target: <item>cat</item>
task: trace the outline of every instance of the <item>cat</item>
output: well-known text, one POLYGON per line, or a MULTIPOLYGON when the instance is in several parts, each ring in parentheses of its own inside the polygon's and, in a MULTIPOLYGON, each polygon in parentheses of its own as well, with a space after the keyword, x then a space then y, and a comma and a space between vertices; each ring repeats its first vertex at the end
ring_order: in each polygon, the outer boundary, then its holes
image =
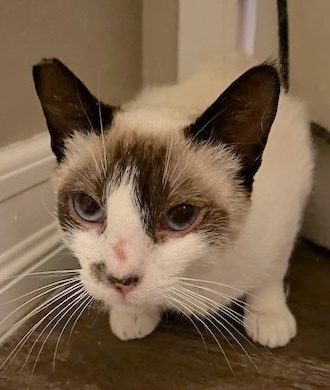
POLYGON ((57 164, 53 177, 57 203, 57 214, 66 244, 81 263, 80 279, 88 293, 108 307, 111 330, 118 338, 125 340, 146 337, 157 327, 164 309, 180 311, 197 326, 203 317, 219 318, 216 313, 221 308, 238 322, 243 322, 246 333, 256 342, 269 347, 285 346, 296 333, 296 322, 287 305, 283 281, 300 224, 305 203, 312 186, 313 153, 305 104, 282 92, 278 72, 271 63, 256 64, 253 59, 241 53, 236 53, 228 58, 200 69, 180 84, 146 88, 133 101, 118 107, 101 103, 59 59, 45 59, 33 67, 34 84, 46 119, 57 164), (232 311, 229 304, 245 294, 246 298, 244 320, 232 311))

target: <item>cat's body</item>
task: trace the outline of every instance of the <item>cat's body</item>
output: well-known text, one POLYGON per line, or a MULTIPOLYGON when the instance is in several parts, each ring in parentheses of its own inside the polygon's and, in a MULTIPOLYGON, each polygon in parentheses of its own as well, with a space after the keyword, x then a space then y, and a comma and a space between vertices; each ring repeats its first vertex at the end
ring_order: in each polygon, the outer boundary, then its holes
MULTIPOLYGON (((52 117, 55 111, 49 110, 49 86, 41 89, 42 71, 48 67, 59 67, 59 63, 43 62, 35 75, 37 88, 51 132, 53 148, 60 162, 55 175, 60 223, 66 233, 66 241, 82 265, 81 278, 88 291, 111 308, 110 322, 113 332, 123 340, 147 335, 156 327, 163 307, 182 311, 198 323, 198 316, 214 315, 217 308, 247 293, 247 303, 244 322, 246 331, 254 340, 271 347, 285 345, 296 332, 295 320, 287 308, 283 280, 312 181, 313 159, 308 120, 304 106, 290 97, 281 93, 276 117, 263 151, 276 109, 278 94, 275 83, 267 67, 254 71, 218 99, 214 108, 205 110, 239 76, 255 64, 248 58, 237 53, 230 60, 210 66, 178 85, 147 89, 135 100, 116 111, 99 110, 112 119, 95 134, 85 129, 82 134, 75 124, 65 131, 65 146, 57 147, 59 128, 52 117), (75 193, 86 193, 102 204, 103 217, 85 224, 74 219, 70 197, 75 193), (172 210, 183 204, 185 208, 174 219, 184 215, 192 221, 185 229, 164 227, 164 217, 173 226, 172 210), (246 139, 231 134, 245 122, 252 128, 260 127, 259 133, 246 139), (231 131, 216 136, 216 143, 210 142, 221 127, 231 131), (209 129, 207 135, 199 140, 205 129, 209 129), (251 148, 253 143, 260 144, 260 149, 251 148), (260 89, 260 94, 253 93, 255 87, 260 89)), ((89 114, 88 103, 83 112, 89 114)))

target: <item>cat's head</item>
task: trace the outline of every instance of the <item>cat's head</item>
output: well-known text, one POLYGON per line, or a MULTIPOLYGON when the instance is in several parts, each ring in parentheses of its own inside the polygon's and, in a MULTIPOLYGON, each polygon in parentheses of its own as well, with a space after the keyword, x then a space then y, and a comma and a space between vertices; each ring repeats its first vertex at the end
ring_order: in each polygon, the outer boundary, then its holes
POLYGON ((173 118, 168 118, 169 126, 146 110, 128 111, 100 103, 87 89, 77 77, 58 60, 50 58, 35 66, 33 72, 36 89, 44 112, 51 137, 51 145, 58 162, 54 177, 59 221, 64 232, 66 242, 80 262, 82 268, 81 279, 92 296, 109 304, 135 304, 152 303, 165 304, 167 291, 193 270, 210 267, 234 244, 249 208, 253 178, 259 167, 270 129, 276 114, 280 88, 277 72, 271 65, 262 65, 250 69, 230 85, 209 108, 191 123, 184 126, 173 118))

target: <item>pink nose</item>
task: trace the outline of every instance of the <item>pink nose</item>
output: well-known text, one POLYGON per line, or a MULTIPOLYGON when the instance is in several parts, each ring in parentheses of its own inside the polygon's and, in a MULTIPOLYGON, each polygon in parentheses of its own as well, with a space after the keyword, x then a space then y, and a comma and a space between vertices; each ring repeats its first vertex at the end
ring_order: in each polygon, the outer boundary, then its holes
POLYGON ((106 274, 108 280, 113 286, 117 291, 124 295, 128 294, 129 292, 133 290, 138 283, 140 278, 136 275, 127 276, 127 277, 120 279, 110 274, 106 274))
POLYGON ((135 285, 133 284, 127 285, 119 284, 115 284, 115 288, 116 290, 124 295, 125 295, 132 291, 135 287, 135 285))

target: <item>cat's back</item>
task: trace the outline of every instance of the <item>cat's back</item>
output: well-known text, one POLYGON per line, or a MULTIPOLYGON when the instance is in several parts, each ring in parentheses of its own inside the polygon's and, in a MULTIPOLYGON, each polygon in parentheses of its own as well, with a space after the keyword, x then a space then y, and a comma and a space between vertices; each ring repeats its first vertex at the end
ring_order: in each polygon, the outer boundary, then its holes
POLYGON ((199 67, 187 78, 176 84, 148 86, 139 94, 135 100, 125 105, 125 109, 129 111, 134 111, 143 110, 160 114, 170 112, 173 114, 174 118, 167 117, 168 121, 176 118, 190 122, 203 112, 228 86, 246 70, 255 65, 255 62, 249 57, 242 53, 237 52, 225 59, 213 59, 199 67))

